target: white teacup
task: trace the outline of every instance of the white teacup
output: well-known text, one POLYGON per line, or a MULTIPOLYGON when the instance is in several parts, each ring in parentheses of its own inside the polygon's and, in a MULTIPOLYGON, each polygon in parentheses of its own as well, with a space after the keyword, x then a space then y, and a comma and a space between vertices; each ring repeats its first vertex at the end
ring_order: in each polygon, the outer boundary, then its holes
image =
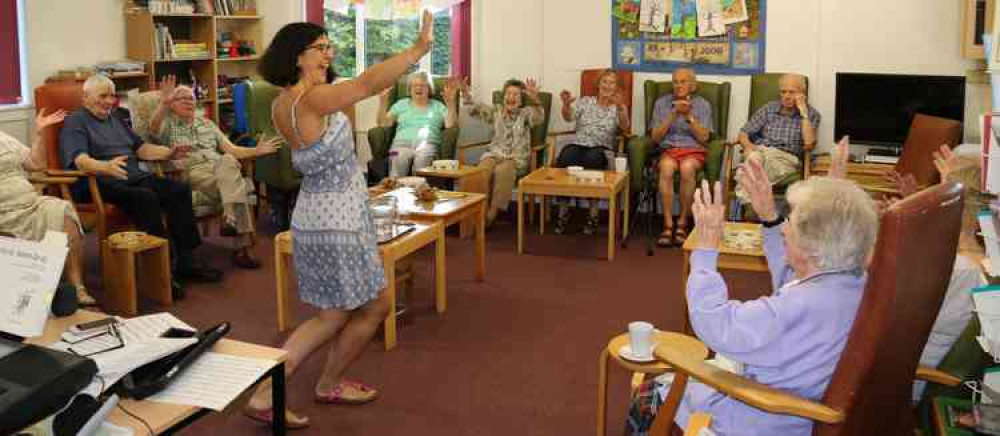
POLYGON ((640 321, 630 323, 628 327, 629 331, 629 336, 630 346, 633 356, 644 359, 651 357, 653 344, 653 336, 655 329, 651 323, 640 321))
POLYGON ((567 166, 566 168, 569 174, 572 174, 583 171, 585 169, 581 166, 567 166))
POLYGON ((623 157, 616 157, 614 162, 615 166, 615 171, 619 172, 623 172, 627 170, 628 166, 627 158, 623 157))

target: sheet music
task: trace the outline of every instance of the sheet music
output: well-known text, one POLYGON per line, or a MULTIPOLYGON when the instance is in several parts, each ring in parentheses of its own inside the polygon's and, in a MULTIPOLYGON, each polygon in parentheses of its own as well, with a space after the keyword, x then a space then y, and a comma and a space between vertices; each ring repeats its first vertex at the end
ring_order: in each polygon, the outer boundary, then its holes
POLYGON ((0 299, 0 331, 24 337, 34 337, 42 334, 49 314, 52 300, 59 281, 68 251, 66 233, 48 231, 42 241, 38 242, 0 236, 0 277, 4 277, 5 298, 0 299))
POLYGON ((163 391, 148 398, 151 401, 196 406, 221 411, 278 362, 271 360, 250 358, 210 352, 206 352, 199 357, 176 379, 171 382, 163 391))

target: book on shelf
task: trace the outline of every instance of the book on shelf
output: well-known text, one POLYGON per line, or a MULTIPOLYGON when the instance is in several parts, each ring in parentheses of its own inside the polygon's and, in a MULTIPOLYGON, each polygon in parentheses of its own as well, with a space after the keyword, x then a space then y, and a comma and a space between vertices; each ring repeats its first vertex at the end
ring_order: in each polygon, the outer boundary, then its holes
POLYGON ((230 16, 235 15, 251 15, 256 13, 256 0, 214 0, 216 15, 230 16))

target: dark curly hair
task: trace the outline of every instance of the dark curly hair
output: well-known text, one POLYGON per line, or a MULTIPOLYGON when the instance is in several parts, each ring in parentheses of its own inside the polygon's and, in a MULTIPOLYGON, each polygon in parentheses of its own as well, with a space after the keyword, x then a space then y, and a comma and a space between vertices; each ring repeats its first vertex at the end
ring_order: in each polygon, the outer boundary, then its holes
MULTIPOLYGON (((322 36, 326 35, 326 31, 323 27, 313 23, 304 22, 288 23, 280 29, 274 37, 260 60, 258 71, 265 80, 276 86, 285 87, 297 83, 299 79, 298 57, 315 41, 322 36)), ((327 75, 328 82, 332 82, 335 77, 331 67, 327 75)))

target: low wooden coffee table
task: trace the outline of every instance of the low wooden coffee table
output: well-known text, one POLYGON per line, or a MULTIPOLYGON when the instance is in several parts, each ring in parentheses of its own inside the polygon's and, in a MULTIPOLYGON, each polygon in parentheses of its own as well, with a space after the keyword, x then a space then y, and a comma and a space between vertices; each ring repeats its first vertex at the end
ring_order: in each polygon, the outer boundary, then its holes
MULTIPOLYGON (((438 313, 444 313, 447 308, 444 223, 439 222, 418 222, 415 229, 384 244, 380 244, 378 248, 382 258, 384 271, 387 281, 387 292, 389 299, 389 307, 396 307, 396 262, 430 244, 435 243, 435 277, 436 309, 438 313)), ((280 331, 286 330, 291 324, 291 314, 295 299, 292 283, 292 236, 290 230, 278 234, 275 238, 275 258, 276 266, 278 327, 280 331)), ((396 311, 390 311, 383 324, 385 349, 390 350, 394 348, 397 342, 396 335, 396 311)))
POLYGON ((388 195, 396 198, 400 213, 407 219, 424 222, 443 222, 444 229, 456 223, 472 220, 476 222, 476 246, 477 260, 475 276, 476 280, 481 281, 485 280, 486 267, 485 258, 485 235, 486 195, 478 193, 440 191, 438 200, 434 202, 422 202, 417 200, 412 188, 399 188, 379 195, 388 195))
MULTIPOLYGON (((445 179, 454 181, 452 188, 454 191, 484 194, 488 194, 490 172, 485 168, 476 166, 460 165, 457 169, 451 170, 447 170, 435 169, 431 167, 417 170, 415 174, 422 177, 431 178, 445 179)), ((475 218, 471 217, 461 222, 460 229, 460 236, 464 239, 472 236, 476 223, 475 218)))
POLYGON ((597 183, 576 182, 572 179, 565 168, 542 167, 522 178, 518 183, 517 204, 518 217, 517 234, 517 246, 518 254, 523 254, 523 215, 524 195, 538 195, 543 205, 540 220, 540 230, 543 234, 547 212, 545 196, 554 196, 603 199, 608 200, 608 260, 614 260, 617 230, 618 196, 622 194, 624 205, 623 237, 627 237, 629 228, 629 172, 604 171, 604 181, 597 183))

